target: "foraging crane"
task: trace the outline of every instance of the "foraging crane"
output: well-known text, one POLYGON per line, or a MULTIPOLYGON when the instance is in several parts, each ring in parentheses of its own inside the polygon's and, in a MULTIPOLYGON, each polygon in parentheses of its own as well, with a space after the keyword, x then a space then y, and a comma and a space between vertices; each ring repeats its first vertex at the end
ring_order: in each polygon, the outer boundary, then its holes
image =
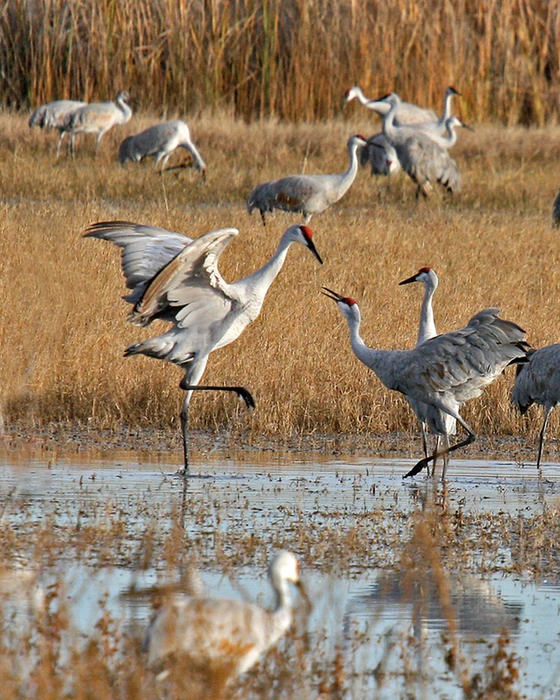
POLYGON ((178 148, 184 148, 190 152, 194 160, 194 167, 199 170, 204 178, 206 171, 206 164, 191 138, 189 127, 183 120, 174 120, 155 125, 135 135, 128 137, 121 144, 118 155, 119 161, 123 165, 126 161, 139 162, 146 157, 155 156, 154 168, 161 162, 161 171, 164 171, 170 155, 178 148))
MULTIPOLYGON (((400 282, 400 286, 420 281, 424 286, 424 295, 421 307, 419 327, 416 347, 437 335, 433 309, 433 297, 439 283, 437 273, 429 267, 422 267, 416 274, 400 282)), ((449 447, 449 437, 456 434, 456 422, 453 417, 430 405, 411 399, 409 401, 420 423, 425 456, 428 457, 427 426, 432 426, 432 431, 436 433, 436 443, 435 452, 439 452, 440 438, 443 437, 446 447, 449 447), (442 433, 437 432, 437 426, 444 426, 446 432, 442 433)), ((448 460, 444 459, 444 466, 441 479, 445 479, 448 460)))
POLYGON ((68 100, 58 100, 39 106, 34 110, 29 119, 28 124, 30 128, 37 126, 42 129, 47 128, 53 128, 59 130, 59 138, 56 150, 56 158, 58 158, 64 137, 68 132, 67 124, 70 117, 79 109, 87 105, 87 103, 82 101, 68 100))
MULTIPOLYGON (((404 394, 407 399, 427 404, 454 418, 467 431, 467 437, 451 446, 422 459, 406 474, 405 478, 417 474, 431 462, 475 441, 477 436, 459 413, 461 404, 480 395, 485 387, 495 380, 508 365, 527 361, 529 347, 525 341, 525 332, 516 324, 499 317, 499 309, 492 308, 484 309, 472 317, 465 328, 437 336, 410 350, 379 350, 367 347, 360 335, 361 314, 356 301, 349 297, 345 297, 327 288, 322 288, 325 295, 335 301, 347 321, 350 333, 350 342, 355 355, 374 372, 386 387, 404 394)), ((446 428, 442 425, 435 425, 436 433, 444 433, 446 428)))
POLYGON ((267 292, 284 264, 288 250, 293 243, 300 243, 309 249, 321 264, 322 260, 313 243, 311 230, 306 225, 292 225, 285 231, 274 254, 259 270, 236 282, 228 283, 222 278, 218 268, 219 255, 238 234, 238 230, 231 228, 209 232, 194 240, 160 228, 124 221, 110 221, 93 224, 84 232, 85 236, 111 241, 122 249, 122 267, 128 288, 133 291, 124 298, 134 306, 127 320, 134 324, 147 327, 155 318, 172 323, 172 327, 166 333, 128 347, 124 356, 141 354, 174 363, 186 372, 179 386, 187 392, 180 415, 183 441, 184 463, 183 475, 188 475, 188 410, 193 390, 214 390, 235 392, 250 408, 254 407, 253 397, 245 388, 236 386, 203 386, 199 384, 211 352, 236 340, 250 322, 258 317, 267 292))
POLYGON ((548 423, 551 411, 560 403, 560 342, 537 350, 530 354, 528 363, 519 367, 511 398, 512 402, 523 416, 533 403, 543 406, 545 410, 542 428, 540 432, 537 462, 537 468, 540 469, 541 457, 548 423))
POLYGON ((254 209, 259 209, 263 224, 266 225, 265 215, 277 209, 285 211, 303 213, 307 224, 313 215, 323 212, 330 206, 341 199, 350 187, 354 180, 358 169, 357 147, 366 145, 365 139, 359 135, 354 135, 348 140, 347 145, 349 160, 349 167, 344 173, 330 174, 308 175, 304 174, 288 176, 274 181, 264 183, 255 187, 247 198, 247 209, 250 215, 254 209))
MULTIPOLYGON (((456 163, 449 154, 447 149, 443 148, 428 135, 411 127, 399 127, 394 124, 394 117, 400 101, 398 95, 392 94, 386 98, 391 105, 391 109, 383 119, 383 133, 396 150, 401 166, 417 186, 416 195, 417 200, 421 194, 426 198, 435 183, 439 184, 450 193, 457 192, 460 188, 460 174, 456 163)), ((451 121, 457 119, 451 116, 451 121)))
POLYGON ((371 170, 371 176, 376 175, 387 176, 398 173, 401 169, 397 154, 395 150, 383 133, 378 133, 367 139, 366 144, 360 151, 360 165, 365 166, 369 163, 371 170))
MULTIPOLYGON (((397 123, 402 124, 414 124, 435 121, 439 118, 433 110, 419 107, 415 104, 401 101, 396 119, 397 123)), ((361 105, 375 112, 382 117, 389 112, 390 106, 384 100, 384 98, 374 100, 366 98, 359 86, 355 86, 346 92, 345 97, 345 104, 355 98, 359 101, 361 105)))
POLYGON ((96 134, 94 155, 97 155, 100 141, 104 134, 114 126, 126 124, 132 116, 132 111, 128 103, 129 95, 126 91, 122 91, 117 94, 115 102, 110 101, 94 103, 90 103, 79 109, 71 115, 67 123, 67 127, 70 134, 70 144, 72 157, 75 158, 75 135, 80 134, 96 134))
MULTIPOLYGON (((178 673, 185 672, 204 680, 205 698, 221 698, 227 684, 252 667, 287 631, 293 622, 293 603, 290 584, 297 586, 306 601, 307 597, 300 579, 297 558, 291 553, 282 549, 272 557, 268 569, 269 578, 276 597, 274 609, 269 610, 257 604, 233 599, 224 599, 205 596, 179 597, 163 605, 151 620, 142 648, 148 653, 148 667, 157 672, 172 659, 176 660, 178 673)), ((170 670, 159 671, 158 678, 165 678, 170 670)))

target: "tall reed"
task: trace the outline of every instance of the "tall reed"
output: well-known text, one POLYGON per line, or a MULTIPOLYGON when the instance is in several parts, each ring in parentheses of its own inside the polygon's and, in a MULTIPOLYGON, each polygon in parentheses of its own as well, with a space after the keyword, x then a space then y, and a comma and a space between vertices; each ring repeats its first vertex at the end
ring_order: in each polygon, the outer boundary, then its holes
POLYGON ((353 0, 119 0, 7 0, 0 15, 0 99, 3 106, 27 108, 38 103, 59 98, 109 99, 122 87, 131 90, 135 107, 164 112, 194 113, 204 108, 226 109, 247 120, 270 115, 293 121, 330 118, 340 110, 344 92, 355 82, 373 96, 393 90, 418 103, 439 106, 445 86, 454 83, 467 98, 469 120, 498 120, 507 124, 541 124, 558 120, 560 105, 558 94, 560 29, 560 0, 474 0, 368 0, 358 3, 353 0))

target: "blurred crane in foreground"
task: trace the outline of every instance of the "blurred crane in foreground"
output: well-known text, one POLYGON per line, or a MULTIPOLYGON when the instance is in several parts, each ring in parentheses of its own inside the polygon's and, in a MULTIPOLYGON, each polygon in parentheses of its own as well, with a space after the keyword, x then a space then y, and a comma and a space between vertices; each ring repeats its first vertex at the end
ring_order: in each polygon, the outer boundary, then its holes
POLYGON ((258 317, 267 292, 283 266, 289 248, 294 242, 303 245, 322 263, 312 239, 312 232, 306 225, 292 225, 285 231, 274 254, 259 270, 236 282, 228 283, 222 278, 218 268, 219 257, 225 248, 239 233, 233 228, 209 232, 194 240, 160 228, 130 222, 109 221, 94 224, 85 231, 85 236, 111 241, 122 249, 122 267, 128 288, 133 291, 124 298, 134 306, 127 320, 136 325, 146 326, 156 319, 170 322, 173 326, 164 334, 130 346, 125 350, 125 356, 140 354, 171 362, 182 368, 185 374, 179 386, 187 392, 180 415, 183 440, 184 462, 183 476, 188 475, 188 410, 193 390, 211 390, 234 392, 252 409, 255 404, 250 392, 243 387, 199 385, 211 352, 236 340, 250 322, 258 317))
POLYGON ((358 168, 357 147, 366 145, 365 139, 359 135, 353 135, 347 142, 349 161, 348 169, 344 173, 309 175, 304 174, 288 176, 281 179, 260 184, 252 190, 247 199, 247 208, 250 215, 255 208, 260 211, 263 224, 266 225, 266 213, 270 213, 277 209, 290 212, 302 213, 307 224, 313 215, 323 212, 330 206, 341 199, 351 186, 357 173, 358 168))
POLYGON ((124 164, 128 161, 139 162, 150 155, 155 157, 154 168, 161 164, 161 172, 165 170, 169 158, 176 149, 183 148, 190 152, 193 158, 194 166, 204 177, 206 172, 206 164, 191 138, 189 126, 182 120, 174 120, 155 125, 135 135, 126 138, 121 144, 118 155, 120 164, 124 164))
POLYGON ((307 602, 307 597, 300 579, 297 558, 290 552, 280 551, 271 558, 268 574, 276 599, 273 610, 269 610, 256 604, 234 599, 224 599, 202 596, 175 598, 161 607, 153 617, 144 640, 143 648, 148 654, 148 666, 158 673, 158 679, 162 680, 175 670, 178 678, 184 677, 201 685, 201 697, 215 699, 222 698, 228 684, 253 666, 287 631, 293 622, 293 603, 290 584, 297 586, 307 602))
POLYGON ((75 138, 77 134, 96 134, 94 155, 97 156, 99 144, 103 136, 108 130, 117 125, 122 125, 128 122, 132 115, 132 111, 128 103, 129 95, 126 91, 122 91, 117 94, 115 102, 110 101, 104 102, 90 103, 74 112, 67 121, 67 128, 70 134, 70 144, 72 157, 75 158, 75 138))
MULTIPOLYGON (((420 460, 404 477, 414 476, 435 460, 475 441, 477 436, 459 413, 461 404, 480 395, 485 387, 495 380, 509 364, 526 362, 529 348, 525 340, 525 333, 518 325, 499 317, 499 310, 494 308, 485 309, 472 317, 465 328, 431 338, 412 350, 378 350, 367 347, 360 335, 361 314, 356 301, 323 287, 325 295, 336 302, 348 324, 352 349, 360 361, 373 370, 386 387, 404 394, 408 400, 424 403, 455 419, 468 434, 464 440, 420 460)), ((438 413, 434 412, 434 426, 436 434, 445 432, 445 426, 435 423, 438 413)))
POLYGON ((58 158, 63 141, 68 131, 68 122, 71 116, 79 109, 87 105, 87 103, 82 101, 66 100, 58 100, 39 106, 34 110, 29 119, 28 124, 30 128, 36 126, 42 129, 51 128, 58 130, 59 134, 59 138, 56 150, 56 158, 58 158))
POLYGON ((551 411, 560 403, 560 343, 541 348, 531 353, 527 364, 519 366, 515 383, 512 393, 512 402, 523 416, 533 403, 544 406, 544 421, 540 432, 537 462, 537 468, 540 469, 540 465, 547 427, 551 411))
MULTIPOLYGON (((425 457, 428 457, 427 427, 436 435, 435 455, 439 452, 441 438, 444 445, 448 449, 450 436, 456 434, 456 421, 453 417, 430 405, 413 399, 408 399, 420 423, 425 457), (437 431, 440 425, 446 429, 442 434, 437 431)), ((424 295, 421 307, 419 327, 416 347, 437 335, 433 307, 433 297, 440 281, 434 269, 423 267, 414 275, 400 282, 400 286, 420 281, 424 286, 424 295)), ((448 460, 447 454, 444 458, 444 466, 441 479, 445 479, 448 460)), ((436 459, 434 459, 433 466, 434 471, 436 459)))

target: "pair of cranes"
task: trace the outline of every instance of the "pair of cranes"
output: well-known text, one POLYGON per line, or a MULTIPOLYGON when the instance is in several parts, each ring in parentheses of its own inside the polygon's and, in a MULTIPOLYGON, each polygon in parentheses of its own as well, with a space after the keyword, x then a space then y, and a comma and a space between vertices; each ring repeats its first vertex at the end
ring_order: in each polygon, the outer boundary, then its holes
MULTIPOLYGON (((128 92, 122 91, 117 94, 115 101, 89 103, 70 100, 58 100, 42 105, 34 110, 28 122, 30 127, 50 128, 60 131, 56 151, 56 158, 60 156, 60 150, 65 137, 69 133, 71 156, 75 159, 75 137, 79 134, 96 134, 94 155, 97 155, 101 139, 112 127, 126 124, 131 119, 132 111, 128 103, 129 97, 128 92)), ((191 153, 195 168, 205 177, 207 166, 191 137, 188 125, 183 120, 172 120, 155 125, 135 135, 127 137, 120 145, 118 157, 120 163, 138 162, 149 156, 154 156, 156 169, 161 163, 161 171, 165 170, 170 155, 179 148, 184 148, 191 153)))

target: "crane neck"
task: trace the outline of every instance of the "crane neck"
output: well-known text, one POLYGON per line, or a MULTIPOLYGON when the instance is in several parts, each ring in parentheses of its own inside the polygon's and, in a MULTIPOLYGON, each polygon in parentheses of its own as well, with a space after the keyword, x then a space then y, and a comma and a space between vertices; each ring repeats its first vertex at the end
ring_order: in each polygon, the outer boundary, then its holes
POLYGON ((417 347, 427 340, 437 335, 434 317, 433 306, 432 302, 436 287, 432 284, 425 284, 425 290, 420 313, 420 319, 419 330, 417 340, 417 347))
POLYGON ((196 167, 200 172, 206 170, 207 166, 200 153, 192 141, 185 145, 185 146, 190 152, 195 159, 196 167))
POLYGON ((384 115, 382 123, 382 132, 390 141, 396 132, 395 118, 398 107, 398 103, 396 101, 391 104, 389 111, 384 115))
POLYGON ((252 292, 263 299, 271 285, 284 265, 287 253, 293 241, 287 231, 282 237, 275 252, 267 262, 260 268, 242 280, 243 284, 252 290, 252 292))
POLYGON ((123 97, 119 96, 117 99, 117 105, 123 115, 123 118, 125 122, 129 121, 132 115, 132 110, 123 97))
POLYGON ((444 125, 448 119, 452 116, 451 104, 454 93, 446 92, 444 99, 443 111, 439 121, 440 125, 444 125))
POLYGON ((336 193, 337 199, 341 198, 352 184, 358 171, 358 162, 357 151, 359 144, 354 139, 350 139, 347 146, 349 161, 349 165, 346 171, 343 172, 336 193))

